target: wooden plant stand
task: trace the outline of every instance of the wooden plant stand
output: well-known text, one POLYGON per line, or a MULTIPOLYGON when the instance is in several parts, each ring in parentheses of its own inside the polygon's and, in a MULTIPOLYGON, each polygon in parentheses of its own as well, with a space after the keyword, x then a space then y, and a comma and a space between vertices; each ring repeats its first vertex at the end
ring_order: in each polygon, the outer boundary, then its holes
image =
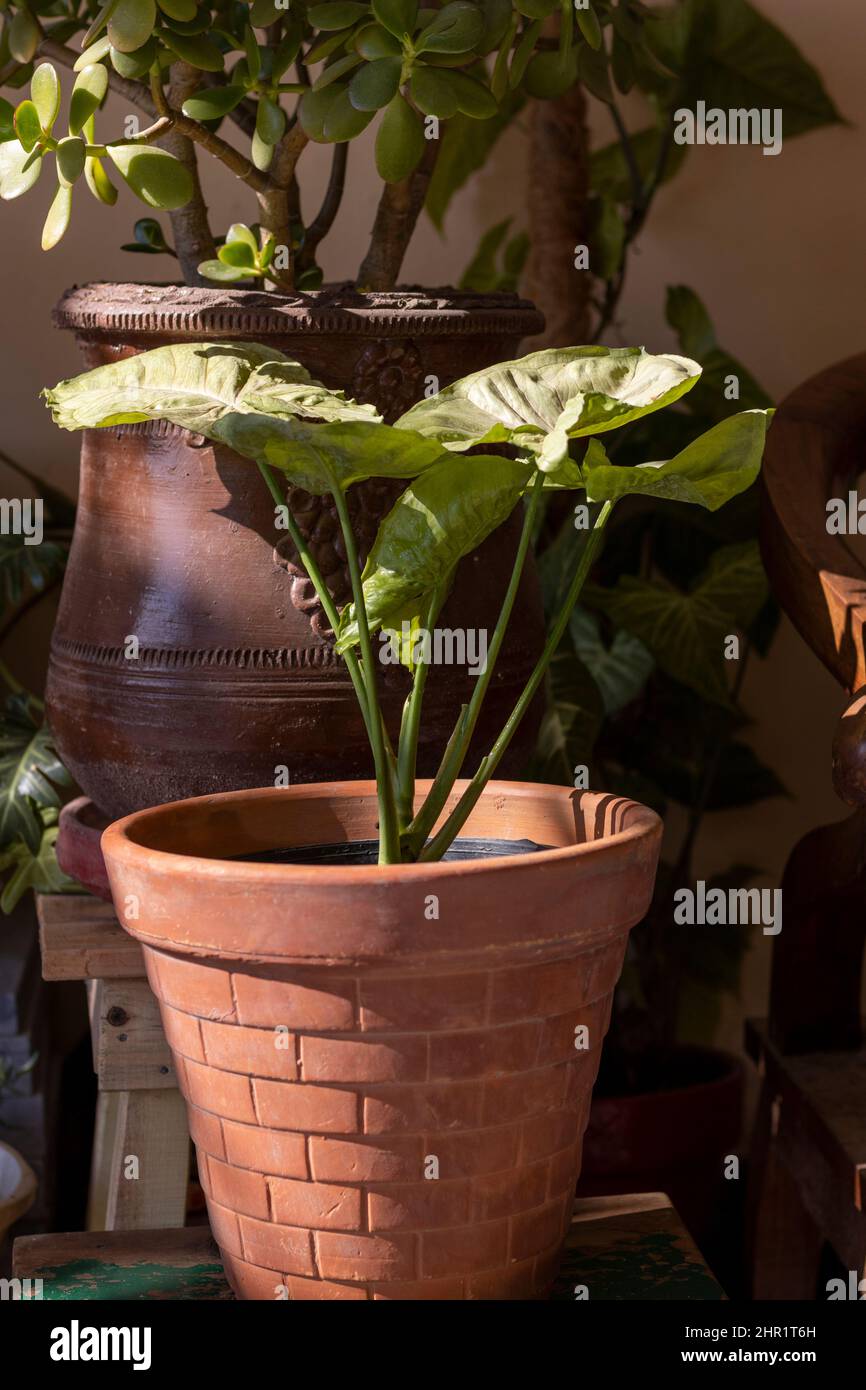
MULTIPOLYGON (((635 1195, 577 1200, 558 1278, 551 1296, 554 1301, 577 1301, 576 1290, 583 1288, 588 1301, 611 1300, 629 1301, 660 1300, 720 1301, 725 1297, 664 1194, 635 1195)), ((15 1242, 13 1273, 18 1279, 42 1279, 45 1300, 231 1300, 217 1249, 206 1226, 179 1230, 144 1230, 131 1234, 115 1232, 22 1237, 15 1242)))
POLYGON ((111 904, 89 895, 37 895, 43 977, 47 980, 84 980, 88 993, 94 1066, 99 1087, 88 1210, 89 1231, 127 1231, 161 1227, 178 1227, 184 1224, 189 1166, 189 1137, 185 1107, 177 1082, 157 1006, 146 979, 141 948, 120 926, 111 904))

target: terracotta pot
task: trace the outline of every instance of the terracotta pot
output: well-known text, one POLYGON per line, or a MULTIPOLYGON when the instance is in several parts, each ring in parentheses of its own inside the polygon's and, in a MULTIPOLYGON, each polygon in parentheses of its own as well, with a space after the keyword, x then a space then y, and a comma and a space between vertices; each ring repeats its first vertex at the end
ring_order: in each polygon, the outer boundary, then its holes
POLYGON ((214 1232, 235 1292, 248 1298, 404 1299, 519 1298, 543 1295, 552 1279, 569 1219, 591 1092, 629 929, 649 906, 662 829, 656 814, 628 800, 553 787, 503 782, 491 784, 466 826, 467 837, 525 839, 550 848, 521 856, 393 867, 327 867, 233 862, 228 856, 296 845, 362 841, 376 834, 375 784, 339 783, 218 795, 140 812, 107 828, 103 847, 118 915, 144 951, 187 1105, 214 1232))
MULTIPOLYGON (((161 422, 87 432, 83 441, 78 519, 52 644, 47 690, 48 716, 61 757, 85 793, 112 816, 187 796, 274 783, 277 768, 286 767, 292 783, 372 774, 365 735, 345 666, 323 636, 323 617, 309 582, 293 562, 290 542, 274 530, 273 505, 255 468, 231 452, 161 422), (137 655, 129 659, 128 637, 138 638, 137 655)), ((167 343, 197 340, 261 340, 302 361, 317 378, 377 407, 392 419, 420 397, 432 377, 441 385, 516 353, 522 336, 537 332, 543 320, 534 306, 511 295, 410 292, 370 295, 338 290, 291 298, 249 291, 92 284, 66 293, 54 315, 59 326, 74 330, 88 368, 167 343)), ((516 515, 460 566, 440 627, 492 629, 509 576, 520 522, 516 515)), ((537 582, 531 567, 526 572, 472 757, 487 750, 489 730, 501 727, 541 648, 545 631, 537 582)), ((474 678, 461 666, 441 666, 430 675, 420 770, 431 773, 474 678)), ((331 503, 293 490, 292 506, 340 603, 350 595, 331 503)), ((402 485, 374 480, 350 490, 350 506, 362 556, 402 485)), ((387 666, 383 671, 384 706, 389 723, 398 724, 406 673, 387 666)), ((512 752, 511 767, 520 768, 533 742, 534 720, 530 716, 512 752)))
POLYGON ((33 1204, 37 1189, 36 1175, 18 1151, 4 1142, 0 1142, 0 1247, 11 1226, 23 1216, 33 1204))

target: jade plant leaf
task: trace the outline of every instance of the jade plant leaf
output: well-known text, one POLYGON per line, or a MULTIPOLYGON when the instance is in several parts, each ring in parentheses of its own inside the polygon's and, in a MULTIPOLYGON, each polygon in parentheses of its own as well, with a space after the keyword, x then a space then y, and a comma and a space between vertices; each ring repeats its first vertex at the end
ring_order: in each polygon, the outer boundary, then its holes
POLYGON ((42 162, 41 154, 34 155, 26 150, 16 138, 0 143, 0 199, 11 200, 20 196, 29 191, 37 181, 41 172, 42 162))
POLYGON ((154 147, 108 145, 108 154, 121 176, 135 194, 150 207, 165 210, 173 210, 186 204, 192 195, 193 187, 191 176, 183 164, 168 152, 154 147))
POLYGON ((482 443, 511 442, 540 453, 547 436, 558 430, 561 440, 613 430, 669 405, 690 390, 700 377, 701 367, 689 359, 671 355, 653 355, 640 348, 582 347, 546 350, 466 376, 410 409, 395 424, 439 439, 447 447, 460 450, 482 443))
POLYGON ((79 74, 75 82, 70 103, 69 122, 69 131, 71 135, 78 135, 102 102, 108 87, 108 71, 103 64, 93 64, 84 68, 79 74))
POLYGON ((378 419, 373 408, 346 401, 341 392, 332 392, 311 378, 307 370, 270 347, 254 343, 173 344, 99 367, 43 393, 56 425, 65 429, 97 428, 161 418, 212 438, 215 425, 223 417, 253 410, 269 415, 303 415, 320 420, 343 413, 353 418, 378 419))
POLYGON ((155 0, 119 0, 108 18, 108 34, 112 45, 122 52, 132 52, 142 46, 150 36, 156 23, 156 7, 155 0))
POLYGON ((484 27, 483 15, 479 6, 466 0, 454 0, 438 11, 435 17, 418 36, 415 42, 416 51, 422 53, 463 54, 471 51, 480 41, 484 27))
POLYGON ((31 83, 31 97, 37 112, 42 130, 46 132, 51 131, 59 111, 61 97, 60 84, 55 70, 50 63, 42 63, 35 69, 31 83))
POLYGON ((373 0, 372 7, 375 18, 385 29, 397 38, 412 34, 416 25, 418 13, 418 0, 373 0))
MULTIPOLYGON (((521 462, 492 455, 473 456, 470 460, 446 455, 405 490, 382 522, 362 574, 365 605, 371 630, 398 627, 414 602, 429 594, 462 557, 472 551, 512 513, 533 474, 521 462)), ((344 652, 358 641, 359 633, 353 604, 342 611, 337 644, 337 652, 344 652)))
POLYGON ((599 502, 636 494, 699 505, 714 511, 751 485, 759 474, 768 428, 774 412, 770 410, 752 410, 729 417, 703 434, 670 460, 622 468, 611 463, 602 444, 596 439, 591 440, 581 467, 589 500, 599 502))
MULTIPOLYGON (((413 478, 446 457, 437 443, 370 419, 369 408, 342 401, 333 409, 333 423, 316 424, 284 414, 230 414, 213 426, 213 436, 245 456, 281 470, 295 484, 316 495, 324 495, 371 477, 413 478)), ((251 393, 245 399, 250 411, 259 411, 267 401, 251 393)), ((308 414, 322 415, 321 407, 317 403, 308 414)))

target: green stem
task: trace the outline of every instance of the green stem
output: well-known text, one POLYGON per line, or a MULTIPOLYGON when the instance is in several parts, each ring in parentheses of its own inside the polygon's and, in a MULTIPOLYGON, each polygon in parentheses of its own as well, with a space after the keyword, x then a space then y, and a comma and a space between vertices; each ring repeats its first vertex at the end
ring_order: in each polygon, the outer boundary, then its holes
POLYGON ((565 599, 550 633, 540 658, 491 751, 486 755, 457 804, 435 837, 421 852, 420 861, 432 861, 441 858, 465 823, 509 745, 539 686, 558 648, 571 614, 600 548, 605 528, 614 504, 608 500, 601 507, 565 599))
MULTIPOLYGON (((302 564, 315 588, 330 627, 336 632, 339 624, 338 611, 316 562, 287 505, 285 495, 281 494, 270 467, 260 460, 258 468, 277 506, 286 510, 289 533, 302 564)), ((365 685, 357 658, 352 650, 344 656, 368 733, 370 729, 365 685)))
POLYGON ((361 668, 366 689, 368 715, 368 729, 375 766, 379 807, 379 827, 380 837, 379 864, 400 862, 400 841, 393 790, 392 776, 378 696, 375 662, 366 611, 360 567, 345 495, 337 484, 332 492, 343 536, 357 620, 361 653, 361 668))
POLYGON ((463 766, 512 613, 542 496, 544 476, 539 470, 532 484, 512 573, 488 651, 485 670, 477 679, 468 708, 461 711, 455 730, 427 797, 410 828, 407 845, 413 857, 419 855, 448 798, 463 766))
MULTIPOLYGON (((430 662, 419 662, 414 671, 412 687, 404 702, 399 738, 397 764, 397 802, 398 818, 401 832, 407 830, 413 818, 418 747, 422 704, 430 662)), ((453 570, 435 587, 423 618, 425 630, 431 633, 449 591, 453 574, 453 570)))

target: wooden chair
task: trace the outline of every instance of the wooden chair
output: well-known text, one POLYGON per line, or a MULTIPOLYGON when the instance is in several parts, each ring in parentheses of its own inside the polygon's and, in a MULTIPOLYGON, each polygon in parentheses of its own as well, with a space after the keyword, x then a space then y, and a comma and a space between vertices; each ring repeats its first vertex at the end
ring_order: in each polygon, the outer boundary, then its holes
POLYGON ((827 501, 856 491, 866 437, 866 354, 823 372, 793 393, 779 411, 770 433, 763 475, 762 550, 775 595, 802 636, 849 696, 833 745, 832 774, 836 792, 854 811, 847 819, 811 831, 793 848, 783 878, 783 929, 774 942, 768 1022, 748 1024, 746 1042, 763 1078, 752 1153, 749 1201, 749 1238, 753 1297, 760 1299, 827 1298, 827 1272, 866 1276, 866 1065, 860 1000, 866 921, 866 567, 850 537, 827 532, 827 501))

